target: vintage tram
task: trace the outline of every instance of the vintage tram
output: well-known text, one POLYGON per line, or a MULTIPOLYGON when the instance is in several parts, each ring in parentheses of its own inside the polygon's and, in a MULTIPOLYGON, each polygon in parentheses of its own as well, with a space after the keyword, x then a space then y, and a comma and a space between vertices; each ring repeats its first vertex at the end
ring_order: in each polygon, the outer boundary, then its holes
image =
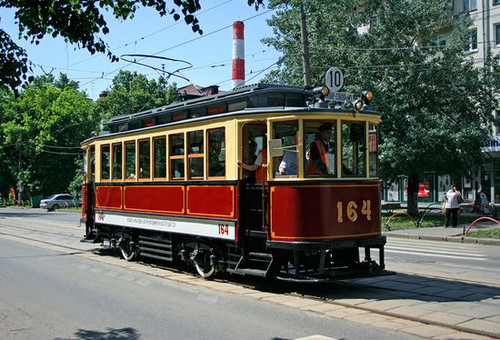
POLYGON ((326 87, 311 89, 300 87, 258 84, 245 86, 229 91, 177 102, 167 106, 133 114, 113 117, 107 124, 109 131, 85 140, 82 145, 85 154, 82 221, 86 226, 86 241, 97 242, 119 248, 123 257, 131 262, 139 256, 168 261, 184 261, 193 265, 201 276, 208 278, 219 272, 294 280, 325 280, 341 278, 383 275, 385 237, 381 235, 380 194, 377 154, 377 128, 382 116, 370 108, 371 92, 365 92, 356 103, 353 95, 336 93, 329 94, 326 87), (370 257, 372 248, 378 251, 378 263, 370 257))

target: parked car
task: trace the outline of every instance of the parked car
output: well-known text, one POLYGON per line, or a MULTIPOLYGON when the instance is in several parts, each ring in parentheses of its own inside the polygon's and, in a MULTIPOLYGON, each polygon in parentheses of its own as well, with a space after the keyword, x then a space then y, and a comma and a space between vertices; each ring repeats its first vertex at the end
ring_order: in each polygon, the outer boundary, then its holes
POLYGON ((56 194, 46 199, 42 199, 40 204, 40 208, 46 209, 49 211, 53 211, 62 208, 73 207, 77 207, 81 205, 81 199, 78 199, 71 195, 67 194, 56 194))

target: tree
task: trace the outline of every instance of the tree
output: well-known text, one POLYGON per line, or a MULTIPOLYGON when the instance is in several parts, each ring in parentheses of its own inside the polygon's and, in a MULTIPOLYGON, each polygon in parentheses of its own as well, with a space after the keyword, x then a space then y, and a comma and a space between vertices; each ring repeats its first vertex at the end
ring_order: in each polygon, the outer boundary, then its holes
POLYGON ((144 75, 133 72, 121 70, 114 78, 112 83, 112 87, 107 93, 105 97, 98 99, 95 110, 101 114, 104 121, 114 116, 134 113, 166 105, 172 103, 176 98, 177 93, 175 88, 170 87, 162 77, 157 80, 148 80, 144 75))
MULTIPOLYGON (((167 8, 167 2, 163 0, 109 0, 91 1, 75 0, 71 1, 63 0, 39 0, 35 2, 19 0, 0 0, 0 7, 16 9, 15 18, 18 25, 21 37, 36 44, 47 35, 54 37, 60 36, 70 43, 86 49, 92 54, 97 52, 106 54, 112 62, 119 60, 109 49, 102 36, 109 33, 108 25, 104 17, 103 12, 107 11, 112 13, 117 20, 133 19, 135 13, 141 7, 147 7, 154 8, 161 16, 172 15, 177 22, 183 15, 185 23, 191 26, 193 32, 203 33, 198 20, 195 15, 201 8, 200 0, 174 0, 172 8, 167 8)), ((5 86, 15 90, 21 83, 33 79, 26 77, 30 69, 26 52, 16 44, 4 30, 0 29, 0 86, 5 86)), ((262 4, 262 0, 247 0, 249 5, 254 5, 256 9, 262 4)))
MULTIPOLYGON (((331 1, 319 0, 304 2, 297 0, 272 0, 269 5, 277 9, 277 14, 268 22, 274 29, 275 36, 265 41, 283 53, 279 69, 268 75, 268 81, 300 84, 302 73, 300 48, 299 7, 302 2, 306 11, 312 79, 318 84, 322 84, 325 70, 330 66, 337 66, 344 70, 347 91, 359 92, 363 89, 372 89, 376 96, 372 104, 378 110, 385 113, 381 127, 380 165, 382 176, 387 182, 403 176, 409 178, 408 197, 408 213, 418 214, 417 197, 419 176, 429 171, 463 175, 479 160, 480 149, 487 137, 487 127, 492 119, 493 95, 490 87, 491 83, 463 52, 468 41, 469 23, 466 18, 453 15, 446 0, 374 0, 370 1, 348 0, 331 1), (447 36, 449 40, 446 47, 441 47, 434 43, 438 38, 447 36)), ((492 68, 498 67, 497 60, 492 68)))
POLYGON ((90 137, 92 131, 97 129, 100 122, 100 116, 95 114, 93 108, 94 103, 74 87, 75 83, 67 80, 67 76, 61 76, 59 80, 55 81, 50 77, 39 77, 31 84, 16 98, 12 95, 9 99, 3 102, 3 116, 0 128, 2 133, 3 151, 8 157, 3 163, 8 165, 9 178, 16 179, 17 185, 22 185, 32 195, 46 195, 56 193, 65 192, 74 176, 77 166, 74 160, 81 158, 80 141, 90 137))

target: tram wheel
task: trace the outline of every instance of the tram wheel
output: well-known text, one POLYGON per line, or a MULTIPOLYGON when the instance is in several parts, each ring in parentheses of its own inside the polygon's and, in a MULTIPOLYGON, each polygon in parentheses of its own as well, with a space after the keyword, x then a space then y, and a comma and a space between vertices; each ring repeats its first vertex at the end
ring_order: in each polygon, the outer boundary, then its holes
POLYGON ((136 246, 134 239, 132 235, 128 233, 122 233, 120 238, 119 245, 120 251, 123 258, 128 261, 133 261, 138 257, 139 251, 136 246))
POLYGON ((194 251, 192 255, 193 263, 195 267, 198 274, 203 278, 208 279, 214 276, 217 272, 216 256, 210 250, 206 249, 199 249, 194 251))

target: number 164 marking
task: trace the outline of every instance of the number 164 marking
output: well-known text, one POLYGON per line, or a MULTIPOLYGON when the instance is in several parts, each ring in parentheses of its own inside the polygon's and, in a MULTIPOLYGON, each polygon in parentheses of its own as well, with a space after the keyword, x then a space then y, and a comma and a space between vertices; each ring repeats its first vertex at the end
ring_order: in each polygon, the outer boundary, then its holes
MULTIPOLYGON (((354 222, 359 218, 358 211, 357 212, 358 206, 355 201, 348 201, 345 213, 347 217, 351 222, 354 222)), ((367 220, 371 220, 371 200, 363 200, 361 210, 360 209, 361 214, 366 216, 367 220)), ((344 222, 344 202, 338 200, 337 207, 337 221, 340 223, 344 222)))

